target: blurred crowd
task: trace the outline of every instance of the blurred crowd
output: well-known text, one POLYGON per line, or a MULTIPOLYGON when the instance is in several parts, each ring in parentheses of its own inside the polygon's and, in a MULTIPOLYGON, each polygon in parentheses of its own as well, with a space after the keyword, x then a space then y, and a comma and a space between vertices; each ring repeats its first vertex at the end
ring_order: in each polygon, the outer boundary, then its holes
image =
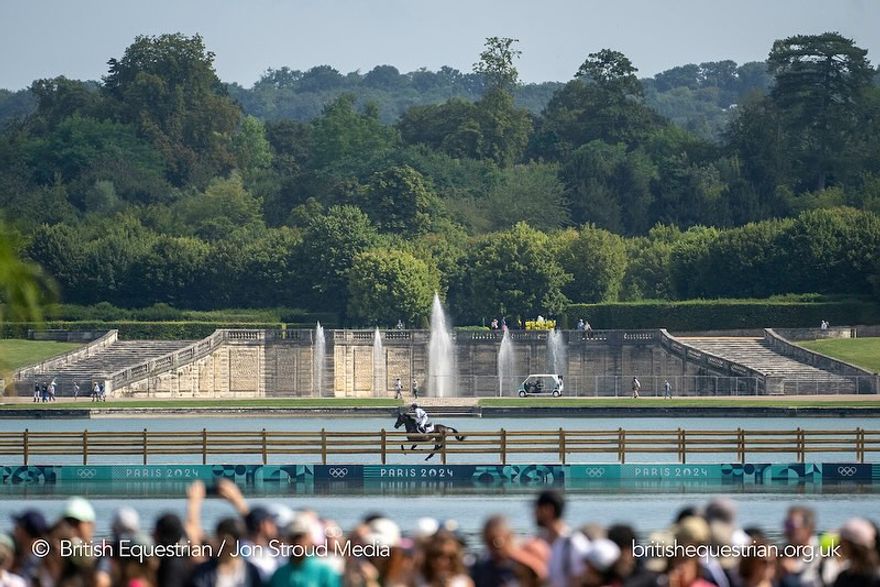
POLYGON ((454 522, 423 518, 405 532, 391 518, 372 512, 347 531, 311 510, 292 510, 279 503, 251 506, 234 483, 222 481, 216 485, 216 494, 230 502, 236 513, 219 521, 209 532, 201 526, 201 508, 207 492, 199 481, 188 488, 186 512, 163 514, 148 527, 133 508, 123 507, 114 513, 110 537, 95 538, 95 510, 85 498, 70 498, 59 520, 48 521, 38 509, 26 509, 13 517, 11 534, 0 534, 0 587, 287 587, 380 586, 453 587, 537 586, 568 587, 880 587, 880 559, 877 527, 865 518, 854 518, 829 532, 819 533, 814 512, 800 505, 789 508, 783 520, 771 521, 771 537, 758 528, 740 528, 734 503, 723 498, 677 512, 668 529, 641 537, 630 524, 571 526, 566 520, 564 495, 549 490, 538 494, 533 503, 534 533, 517 535, 504 515, 486 518, 479 539, 462 536, 454 522))

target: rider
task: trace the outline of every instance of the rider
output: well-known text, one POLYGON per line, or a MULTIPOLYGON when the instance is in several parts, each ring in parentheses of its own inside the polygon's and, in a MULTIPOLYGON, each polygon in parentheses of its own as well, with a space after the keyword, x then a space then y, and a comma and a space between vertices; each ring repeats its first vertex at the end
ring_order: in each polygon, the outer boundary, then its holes
POLYGON ((428 432, 431 425, 428 415, 425 410, 419 407, 417 403, 413 402, 411 406, 417 424, 420 432, 423 433, 428 432))

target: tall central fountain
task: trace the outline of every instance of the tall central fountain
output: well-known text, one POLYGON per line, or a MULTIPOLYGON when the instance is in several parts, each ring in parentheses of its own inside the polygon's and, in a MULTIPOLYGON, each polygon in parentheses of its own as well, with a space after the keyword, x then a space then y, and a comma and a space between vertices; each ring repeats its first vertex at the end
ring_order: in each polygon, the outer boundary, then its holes
POLYGON ((567 364, 566 357, 566 349, 563 337, 563 333, 558 330, 554 329, 549 331, 547 341, 547 367, 550 372, 564 376, 567 364))
POLYGON ((440 301, 439 295, 435 292, 432 308, 430 324, 430 333, 428 353, 428 376, 429 392, 437 397, 452 397, 456 383, 455 370, 455 349, 451 331, 440 301))
POLYGON ((385 369, 384 360, 384 351, 380 332, 378 326, 374 333, 372 354, 373 372, 373 396, 380 397, 385 394, 385 380, 384 373, 385 369))
POLYGON ((506 389, 510 393, 514 393, 516 384, 515 379, 515 355, 512 341, 508 330, 504 328, 502 339, 498 353, 497 365, 498 381, 498 393, 499 397, 503 396, 506 389))
POLYGON ((313 392, 316 397, 322 396, 324 387, 324 370, 326 350, 326 343, 324 329, 320 322, 317 322, 313 342, 312 357, 313 361, 312 370, 313 392))

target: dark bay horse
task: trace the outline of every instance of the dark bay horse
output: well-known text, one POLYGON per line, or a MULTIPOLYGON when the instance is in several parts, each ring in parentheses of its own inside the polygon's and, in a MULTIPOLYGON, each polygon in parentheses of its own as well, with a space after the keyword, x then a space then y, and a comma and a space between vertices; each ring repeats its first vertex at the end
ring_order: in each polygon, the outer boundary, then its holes
MULTIPOLYGON (((459 441, 464 441, 465 435, 459 435, 457 430, 452 427, 439 424, 434 424, 433 431, 426 433, 419 432, 417 422, 413 414, 409 412, 400 411, 396 422, 393 428, 398 429, 403 425, 407 433, 407 437, 410 442, 416 443, 428 441, 434 442, 434 447, 432 451, 425 459, 427 461, 437 453, 442 447, 447 436, 452 436, 459 441)), ((417 444, 413 444, 410 450, 412 451, 416 450, 417 444)), ((405 446, 401 444, 401 450, 406 451, 405 446)))

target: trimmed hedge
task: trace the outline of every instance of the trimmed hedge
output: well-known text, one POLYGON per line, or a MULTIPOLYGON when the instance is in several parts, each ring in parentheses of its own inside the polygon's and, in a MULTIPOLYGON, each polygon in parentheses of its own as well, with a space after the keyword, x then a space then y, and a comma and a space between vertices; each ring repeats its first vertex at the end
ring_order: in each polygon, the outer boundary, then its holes
POLYGON ((203 311, 178 309, 166 304, 156 304, 150 307, 130 309, 117 307, 106 302, 88 306, 69 304, 50 305, 46 309, 46 319, 53 321, 78 322, 110 322, 121 321, 166 322, 202 322, 231 324, 236 323, 290 323, 314 325, 317 321, 332 327, 339 323, 339 317, 333 312, 311 312, 294 308, 238 308, 203 311))
POLYGON ((695 300, 675 302, 665 301, 654 301, 626 303, 572 304, 566 308, 564 319, 565 327, 573 328, 579 318, 586 318, 594 329, 632 329, 665 328, 675 331, 698 331, 776 327, 817 327, 822 320, 827 320, 833 325, 880 324, 880 303, 858 300, 799 301, 770 299, 765 300, 695 300))
POLYGON ((196 340, 207 337, 217 329, 225 328, 278 329, 285 325, 278 323, 240 323, 236 324, 215 322, 145 322, 123 321, 48 321, 42 324, 32 323, 5 323, 0 326, 0 338, 27 338, 28 330, 55 329, 78 331, 102 331, 119 329, 119 339, 130 340, 196 340))

